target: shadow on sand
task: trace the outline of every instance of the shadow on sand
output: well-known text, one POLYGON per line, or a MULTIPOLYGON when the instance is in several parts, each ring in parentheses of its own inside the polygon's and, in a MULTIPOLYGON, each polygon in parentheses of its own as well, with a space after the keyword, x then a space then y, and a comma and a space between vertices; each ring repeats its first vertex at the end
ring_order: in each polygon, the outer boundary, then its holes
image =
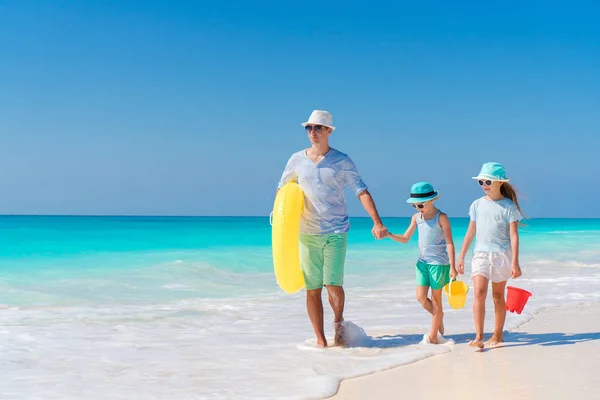
MULTIPOLYGON (((496 349, 504 347, 526 346, 530 345, 551 346, 571 345, 583 342, 600 339, 600 332, 578 333, 574 334, 566 333, 538 333, 516 332, 504 332, 504 342, 502 346, 495 347, 489 349, 496 349)), ((357 343, 350 347, 385 348, 392 348, 419 344, 423 339, 423 334, 414 334, 402 335, 385 335, 374 337, 368 336, 363 338, 357 343)), ((474 332, 469 334, 447 335, 446 339, 452 340, 456 343, 461 343, 468 342, 474 338, 474 332)), ((488 334, 485 339, 492 335, 488 334)))

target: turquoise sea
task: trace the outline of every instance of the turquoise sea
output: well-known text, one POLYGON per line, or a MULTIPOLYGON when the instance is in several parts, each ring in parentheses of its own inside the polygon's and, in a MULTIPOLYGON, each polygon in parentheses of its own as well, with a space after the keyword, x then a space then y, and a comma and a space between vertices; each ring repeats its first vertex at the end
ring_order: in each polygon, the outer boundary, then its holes
MULTIPOLYGON (((0 391, 3 399, 72 399, 93 398, 196 399, 323 398, 334 393, 340 380, 392 367, 451 350, 451 345, 433 346, 418 343, 430 320, 414 299, 414 263, 416 259, 416 237, 406 246, 387 240, 377 241, 370 235, 371 221, 352 217, 346 268, 347 305, 345 318, 355 324, 362 341, 351 348, 319 350, 313 346, 312 330, 305 314, 303 292, 288 296, 279 290, 272 272, 270 225, 267 217, 103 217, 1 216, 0 221, 0 337, 0 391), (383 334, 391 332, 395 335, 385 340, 383 334)), ((507 330, 525 321, 541 308, 600 300, 600 219, 530 219, 521 230, 521 265, 525 276, 513 283, 534 292, 523 314, 509 314, 507 330)), ((470 297, 465 310, 446 310, 447 337, 463 341, 473 332, 470 297)), ((469 220, 450 218, 458 253, 469 220)), ((409 218, 385 218, 384 222, 393 233, 405 231, 409 218)), ((494 326, 488 317, 486 329, 494 326)), ((328 322, 326 333, 333 332, 328 322)))

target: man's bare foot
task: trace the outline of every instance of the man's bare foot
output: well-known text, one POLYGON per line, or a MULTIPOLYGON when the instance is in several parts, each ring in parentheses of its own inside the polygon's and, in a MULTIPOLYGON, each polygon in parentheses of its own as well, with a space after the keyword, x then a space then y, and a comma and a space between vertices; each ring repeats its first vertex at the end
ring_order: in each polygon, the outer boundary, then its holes
POLYGON ((326 339, 317 339, 316 346, 319 347, 325 348, 327 347, 327 343, 326 339))
POLYGON ((494 334, 489 340, 485 342, 485 346, 488 347, 493 347, 503 342, 503 336, 501 335, 496 335, 494 334))
POLYGON ((339 322, 334 322, 334 346, 341 346, 346 344, 345 342, 343 325, 341 321, 339 322))
POLYGON ((482 349, 484 348, 484 343, 483 339, 475 339, 469 342, 469 346, 482 349))

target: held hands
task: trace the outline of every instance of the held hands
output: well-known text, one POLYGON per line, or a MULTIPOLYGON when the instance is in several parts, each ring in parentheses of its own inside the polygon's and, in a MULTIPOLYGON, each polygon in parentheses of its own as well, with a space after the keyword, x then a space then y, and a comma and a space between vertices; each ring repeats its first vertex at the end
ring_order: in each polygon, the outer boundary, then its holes
POLYGON ((388 235, 388 231, 386 227, 383 224, 379 223, 380 224, 375 224, 372 230, 372 233, 375 238, 379 240, 380 239, 386 238, 388 235))
POLYGON ((522 274, 521 269, 518 263, 513 263, 511 268, 512 276, 513 279, 520 277, 522 274))

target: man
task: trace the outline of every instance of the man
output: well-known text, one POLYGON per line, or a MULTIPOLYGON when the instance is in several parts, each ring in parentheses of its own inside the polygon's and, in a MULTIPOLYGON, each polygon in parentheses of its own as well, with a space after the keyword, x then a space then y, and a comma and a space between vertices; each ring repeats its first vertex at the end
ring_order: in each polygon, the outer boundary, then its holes
POLYGON ((315 333, 318 346, 327 347, 323 322, 322 286, 326 286, 330 305, 334 314, 335 345, 340 345, 344 343, 342 326, 345 297, 343 288, 344 266, 349 226, 344 189, 348 186, 357 196, 374 223, 372 233, 378 240, 386 237, 387 231, 380 218, 373 200, 360 176, 354 163, 348 156, 329 146, 329 137, 335 128, 332 124, 332 116, 328 111, 314 110, 307 122, 303 123, 312 147, 293 154, 288 162, 278 186, 280 188, 291 180, 296 180, 305 194, 305 206, 301 216, 300 233, 300 260, 305 282, 307 297, 307 311, 315 333))

